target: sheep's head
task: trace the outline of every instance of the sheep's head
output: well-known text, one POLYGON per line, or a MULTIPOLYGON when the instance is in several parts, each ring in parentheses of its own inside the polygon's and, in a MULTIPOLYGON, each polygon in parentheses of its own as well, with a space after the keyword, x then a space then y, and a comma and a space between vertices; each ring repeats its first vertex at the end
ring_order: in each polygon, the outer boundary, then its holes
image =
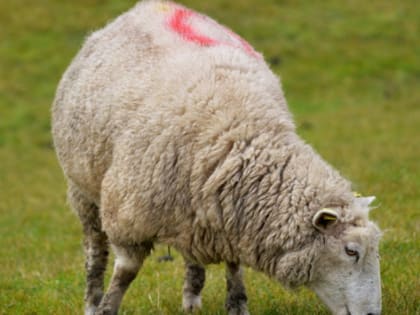
POLYGON ((343 216, 341 209, 329 208, 321 209, 313 217, 313 226, 322 233, 325 241, 317 260, 313 267, 312 279, 309 285, 336 315, 358 315, 381 314, 381 286, 378 247, 380 232, 377 226, 372 222, 368 220, 369 205, 375 197, 360 197, 354 199, 350 213, 352 213, 351 217, 343 216))

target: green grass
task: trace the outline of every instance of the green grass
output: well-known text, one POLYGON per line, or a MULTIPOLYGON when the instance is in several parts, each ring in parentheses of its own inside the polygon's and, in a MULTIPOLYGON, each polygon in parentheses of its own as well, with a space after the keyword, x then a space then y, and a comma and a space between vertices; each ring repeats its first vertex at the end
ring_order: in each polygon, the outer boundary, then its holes
MULTIPOLYGON (((319 151, 321 155, 354 182, 358 191, 377 196, 379 208, 371 214, 385 232, 381 245, 384 314, 420 314, 420 197, 420 58, 420 7, 415 0, 397 1, 312 1, 191 0, 183 2, 218 19, 232 28, 252 43, 270 61, 275 72, 281 74, 284 88, 301 135, 319 151)), ((49 109, 58 80, 88 32, 99 27, 132 5, 134 1, 111 0, 35 1, 14 0, 0 2, 0 299, 0 314, 81 314, 84 285, 81 227, 65 203, 65 183, 51 146, 49 109)), ((121 314, 181 314, 180 307, 183 267, 179 255, 174 263, 158 264, 155 259, 165 251, 158 247, 126 295, 121 310, 121 314)), ((247 269, 246 278, 251 313, 257 315, 292 314, 328 314, 326 308, 306 289, 290 292, 262 275, 247 269)), ((204 307, 202 314, 224 314, 224 272, 221 266, 211 266, 208 271, 208 281, 203 293, 204 307)))

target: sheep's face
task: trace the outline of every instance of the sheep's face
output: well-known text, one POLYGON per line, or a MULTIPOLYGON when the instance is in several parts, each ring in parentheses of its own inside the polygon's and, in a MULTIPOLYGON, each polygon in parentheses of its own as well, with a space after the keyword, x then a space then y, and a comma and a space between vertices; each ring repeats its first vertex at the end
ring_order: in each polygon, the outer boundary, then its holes
POLYGON ((381 314, 381 286, 378 247, 380 232, 376 225, 368 220, 367 216, 369 209, 369 203, 375 198, 357 198, 352 206, 356 208, 351 212, 358 214, 353 221, 346 222, 345 218, 340 218, 339 211, 332 208, 319 210, 313 219, 313 225, 325 235, 325 246, 322 250, 316 263, 313 268, 313 275, 310 286, 332 311, 335 315, 358 315, 381 314))

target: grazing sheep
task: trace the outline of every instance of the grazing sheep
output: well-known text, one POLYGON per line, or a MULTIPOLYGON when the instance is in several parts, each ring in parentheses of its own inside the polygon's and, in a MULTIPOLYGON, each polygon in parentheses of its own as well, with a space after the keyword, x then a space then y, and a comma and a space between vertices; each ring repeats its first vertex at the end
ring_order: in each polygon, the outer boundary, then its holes
POLYGON ((170 2, 145 1, 90 36, 64 75, 58 88, 53 109, 53 137, 58 156, 68 182, 68 198, 84 227, 87 279, 85 314, 117 314, 123 295, 156 241, 177 248, 187 263, 182 307, 188 312, 201 307, 200 292, 204 284, 206 264, 227 262, 227 291, 226 307, 229 314, 248 315, 240 263, 265 273, 288 287, 306 285, 313 288, 335 314, 380 314, 381 302, 378 250, 379 229, 367 219, 371 198, 354 197, 348 182, 298 137, 278 80, 270 70, 259 53, 237 35, 209 18, 170 2), (109 243, 116 255, 113 275, 107 292, 103 296, 103 282, 109 243))

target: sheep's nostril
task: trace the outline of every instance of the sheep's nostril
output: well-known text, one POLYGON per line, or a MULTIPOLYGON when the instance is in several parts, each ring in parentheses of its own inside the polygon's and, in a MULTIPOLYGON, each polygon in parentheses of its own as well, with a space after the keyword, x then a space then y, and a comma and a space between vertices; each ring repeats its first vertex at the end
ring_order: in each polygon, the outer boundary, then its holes
POLYGON ((347 315, 351 315, 351 313, 347 305, 344 307, 346 307, 347 315))

